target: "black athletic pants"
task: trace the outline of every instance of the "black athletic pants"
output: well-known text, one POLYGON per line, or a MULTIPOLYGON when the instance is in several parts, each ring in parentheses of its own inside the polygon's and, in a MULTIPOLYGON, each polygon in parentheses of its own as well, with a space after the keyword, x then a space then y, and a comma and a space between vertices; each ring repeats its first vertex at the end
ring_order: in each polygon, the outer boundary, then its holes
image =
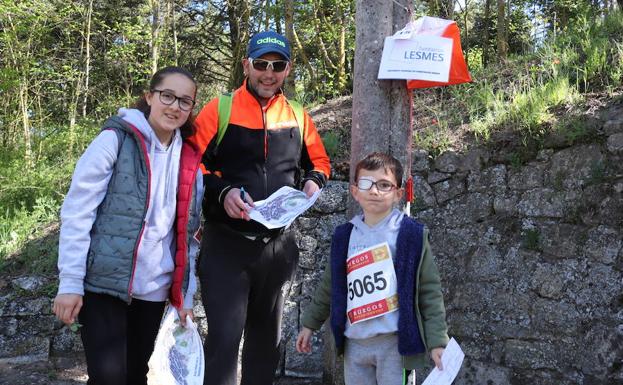
POLYGON ((239 234, 215 225, 208 225, 204 230, 199 271, 203 304, 206 312, 208 332, 204 345, 206 362, 204 385, 235 385, 240 341, 244 330, 244 343, 242 355, 241 385, 268 385, 272 384, 279 357, 278 347, 280 339, 283 304, 282 286, 293 277, 298 261, 299 252, 293 234, 284 233, 265 243, 262 239, 250 240, 239 234))
POLYGON ((79 314, 79 322, 83 325, 80 330, 86 357, 89 379, 87 385, 146 385, 147 364, 152 352, 166 302, 152 302, 133 299, 130 305, 123 301, 109 295, 86 292, 83 299, 83 306, 79 314))

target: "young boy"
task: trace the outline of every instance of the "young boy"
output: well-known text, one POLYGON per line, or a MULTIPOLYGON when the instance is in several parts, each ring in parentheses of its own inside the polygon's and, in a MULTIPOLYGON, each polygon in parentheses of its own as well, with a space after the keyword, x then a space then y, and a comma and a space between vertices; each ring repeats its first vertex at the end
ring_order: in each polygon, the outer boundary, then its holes
POLYGON ((384 153, 372 153, 356 165, 355 184, 350 187, 352 196, 363 208, 363 215, 357 215, 348 223, 338 226, 333 235, 330 258, 319 286, 302 318, 302 328, 296 342, 297 351, 310 353, 311 349, 310 339, 314 330, 318 330, 330 314, 332 330, 338 352, 344 353, 344 372, 346 385, 382 385, 415 384, 414 376, 407 379, 408 371, 425 366, 427 349, 438 368, 441 369, 441 356, 448 341, 445 311, 439 275, 428 240, 428 232, 423 225, 405 215, 394 207, 404 195, 401 185, 403 171, 400 161, 384 153))

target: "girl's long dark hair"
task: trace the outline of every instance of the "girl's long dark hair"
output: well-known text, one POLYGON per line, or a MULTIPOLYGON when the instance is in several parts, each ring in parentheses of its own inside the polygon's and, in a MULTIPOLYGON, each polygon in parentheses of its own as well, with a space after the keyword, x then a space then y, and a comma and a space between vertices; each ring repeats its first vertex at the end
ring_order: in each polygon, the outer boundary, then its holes
MULTIPOLYGON (((197 85, 196 81, 191 73, 185 69, 175 66, 168 66, 157 71, 151 78, 149 86, 149 92, 157 88, 164 80, 168 75, 175 74, 180 74, 192 81, 195 86, 195 94, 193 100, 196 96, 196 91, 197 85)), ((182 138, 186 139, 194 133, 193 123, 195 117, 193 112, 191 111, 187 120, 180 128, 182 138)), ((146 119, 148 119, 150 114, 151 109, 147 102, 145 94, 144 94, 134 103, 133 108, 140 110, 144 114, 146 119)))

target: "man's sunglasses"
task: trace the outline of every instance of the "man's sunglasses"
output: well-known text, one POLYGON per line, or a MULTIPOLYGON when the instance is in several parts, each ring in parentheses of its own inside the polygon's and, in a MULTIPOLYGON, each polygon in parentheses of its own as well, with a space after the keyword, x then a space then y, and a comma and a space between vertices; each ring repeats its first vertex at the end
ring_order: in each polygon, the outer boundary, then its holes
POLYGON ((261 59, 257 59, 249 58, 249 60, 254 69, 258 71, 266 71, 269 67, 275 72, 282 72, 288 67, 289 61, 285 60, 275 60, 273 61, 261 59))

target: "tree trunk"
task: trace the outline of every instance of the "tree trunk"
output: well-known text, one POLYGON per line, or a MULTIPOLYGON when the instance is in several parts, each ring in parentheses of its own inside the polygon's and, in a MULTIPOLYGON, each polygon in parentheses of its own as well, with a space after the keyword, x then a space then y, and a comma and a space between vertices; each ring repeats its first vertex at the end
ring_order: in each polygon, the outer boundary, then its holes
POLYGON ((505 18, 504 37, 506 52, 507 56, 510 49, 509 41, 509 37, 511 12, 511 0, 507 0, 505 14, 505 18))
MULTIPOLYGON (((377 76, 385 38, 406 25, 410 14, 405 11, 405 7, 411 8, 411 1, 399 0, 403 7, 393 3, 393 7, 388 7, 385 0, 356 0, 356 43, 353 93, 350 174, 350 181, 354 179, 355 164, 371 152, 380 151, 393 155, 403 164, 406 176, 410 175, 411 155, 411 91, 407 90, 404 80, 378 80, 377 76)), ((355 204, 351 201, 349 215, 355 214, 356 209, 355 204)))
POLYGON ((506 60, 507 54, 507 46, 505 30, 505 0, 497 0, 497 52, 499 61, 503 61, 506 60))
MULTIPOLYGON (((270 0, 266 0, 263 9, 265 10, 264 29, 264 30, 268 30, 270 26, 270 20, 271 20, 270 16, 269 8, 271 4, 270 0)), ((290 0, 286 0, 286 4, 285 6, 286 10, 286 14, 288 12, 288 8, 289 6, 293 7, 293 5, 288 3, 288 2, 292 3, 291 2, 290 0)), ((277 23, 275 24, 279 25, 281 24, 277 23)), ((287 28, 286 26, 286 30, 287 32, 287 28)))
MULTIPOLYGON (((298 54, 298 47, 295 47, 293 43, 295 38, 294 37, 294 4, 293 0, 284 0, 285 8, 285 25, 286 37, 291 43, 291 62, 294 63, 294 59, 298 54)), ((294 97, 296 92, 295 88, 294 75, 294 71, 292 71, 288 77, 285 82, 285 90, 286 96, 290 97, 294 97)))
POLYGON ((82 114, 86 117, 86 104, 87 102, 86 91, 88 87, 88 75, 90 64, 90 34, 92 9, 93 1, 90 0, 85 14, 84 27, 84 39, 81 43, 80 55, 84 58, 84 71, 78 74, 74 82, 74 92, 70 100, 68 108, 69 120, 69 144, 67 148, 67 153, 70 158, 74 150, 76 133, 75 130, 79 107, 81 97, 84 95, 82 106, 82 114))
POLYGON ((428 0, 428 7, 430 15, 445 19, 452 19, 454 11, 454 4, 455 0, 428 0))
POLYGON ((468 56, 469 48, 469 37, 468 16, 468 0, 465 0, 465 16, 464 20, 465 28, 465 42, 463 46, 463 48, 465 52, 466 64, 469 69, 469 54, 468 56))
POLYGON ((89 0, 86 18, 85 43, 85 59, 84 78, 85 76, 83 94, 82 113, 82 117, 86 118, 89 89, 91 56, 90 53, 90 47, 91 25, 92 20, 93 0, 89 0))
POLYGON ((468 53, 469 49, 468 43, 469 41, 468 16, 469 16, 468 11, 469 0, 465 0, 464 7, 459 3, 458 4, 459 7, 464 20, 463 19, 464 24, 463 28, 464 32, 464 37, 460 39, 463 41, 463 49, 465 53, 465 60, 468 67, 469 67, 469 57, 468 53))
MULTIPOLYGON (((330 56, 323 39, 320 33, 316 33, 316 39, 323 57, 325 66, 332 69, 336 69, 336 65, 333 62, 330 56)), ((318 15, 318 8, 314 2, 312 2, 314 8, 312 21, 313 21, 316 31, 322 30, 321 25, 320 19, 318 15)))
POLYGON ((241 85, 244 79, 244 75, 242 65, 242 61, 246 54, 246 48, 249 38, 249 7, 248 0, 228 0, 228 18, 230 29, 230 41, 232 49, 232 66, 230 70, 229 82, 228 86, 229 90, 233 90, 241 85))
POLYGON ((175 4, 174 0, 170 0, 168 3, 170 19, 171 19, 171 26, 173 42, 174 62, 175 66, 179 66, 179 56, 178 45, 177 32, 176 13, 175 4))
POLYGON ((22 78, 19 85, 19 103, 22 120, 23 133, 24 135, 25 157, 26 165, 30 167, 33 163, 32 148, 32 144, 30 128, 30 122, 28 108, 28 83, 27 79, 22 78))
POLYGON ((490 14, 491 0, 485 0, 484 20, 484 24, 485 32, 484 30, 483 53, 483 67, 487 67, 489 62, 489 49, 488 51, 490 36, 490 19, 491 15, 490 14))
POLYGON ((71 98, 69 104, 68 108, 69 120, 69 144, 67 148, 67 153, 70 158, 73 152, 75 143, 75 129, 76 121, 78 113, 78 108, 79 100, 81 95, 82 83, 82 76, 78 76, 74 82, 74 93, 71 98))
POLYGON ((346 34, 345 17, 343 9, 341 15, 339 15, 340 27, 340 37, 338 47, 338 59, 336 64, 337 66, 337 82, 337 90, 338 94, 342 95, 345 91, 347 86, 347 82, 345 66, 346 64, 346 34))
POLYGON ((158 70, 159 52, 159 37, 161 24, 160 19, 160 0, 150 0, 151 11, 152 15, 150 48, 151 50, 151 71, 152 75, 158 70))
POLYGON ((33 164, 32 147, 32 143, 30 131, 30 126, 28 93, 30 80, 29 76, 29 71, 25 67, 31 58, 31 53, 32 41, 30 37, 23 43, 24 50, 20 52, 19 42, 20 42, 19 34, 16 26, 12 19, 11 15, 6 15, 8 23, 8 29, 3 25, 3 33, 6 33, 9 38, 6 47, 9 53, 13 66, 17 73, 21 73, 18 88, 18 101, 22 124, 24 145, 25 151, 24 156, 26 165, 30 168, 33 164), (10 36, 8 33, 9 29, 11 33, 10 36))
POLYGON ((314 94, 318 92, 318 88, 319 84, 316 80, 316 69, 311 63, 305 52, 301 42, 298 36, 295 28, 293 28, 293 34, 294 40, 291 45, 296 45, 297 49, 297 53, 299 56, 308 72, 310 81, 306 83, 308 83, 311 88, 311 92, 314 94))
POLYGON ((454 7, 454 0, 442 0, 441 4, 442 10, 442 18, 447 19, 453 19, 454 7))

